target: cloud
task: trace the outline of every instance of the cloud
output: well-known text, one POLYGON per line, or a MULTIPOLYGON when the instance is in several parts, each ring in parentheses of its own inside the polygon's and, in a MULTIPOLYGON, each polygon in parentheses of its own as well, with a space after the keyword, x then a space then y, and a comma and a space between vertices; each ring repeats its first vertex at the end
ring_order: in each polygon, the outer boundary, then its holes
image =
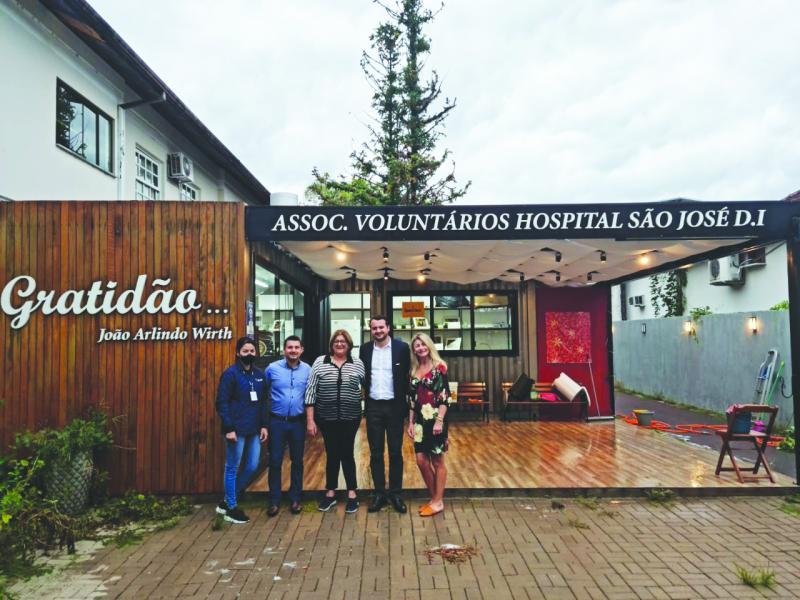
MULTIPOLYGON (((648 201, 680 196, 711 200, 780 198, 799 188, 800 132, 800 39, 795 32, 800 6, 793 1, 634 2, 503 2, 490 6, 476 0, 450 0, 431 25, 432 53, 427 62, 441 75, 445 95, 458 100, 440 144, 451 150, 460 182, 474 181, 466 203, 648 201)), ((93 6, 270 190, 302 193, 314 166, 337 174, 347 170, 350 152, 366 140, 370 92, 359 69, 359 58, 383 12, 367 0, 256 2, 169 1, 141 0, 136 7, 108 0, 92 0, 93 6)))

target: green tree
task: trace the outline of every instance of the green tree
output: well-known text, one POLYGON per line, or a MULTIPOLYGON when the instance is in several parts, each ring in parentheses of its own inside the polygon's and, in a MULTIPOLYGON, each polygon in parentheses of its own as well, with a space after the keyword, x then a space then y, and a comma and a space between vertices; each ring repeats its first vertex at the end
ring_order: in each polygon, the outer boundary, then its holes
POLYGON ((400 0, 392 6, 375 0, 387 13, 389 20, 380 24, 370 38, 371 52, 363 52, 361 67, 373 91, 371 104, 375 114, 374 124, 369 125, 369 140, 357 151, 351 154, 353 175, 334 178, 316 168, 311 172, 315 180, 307 190, 308 196, 320 198, 324 204, 355 205, 383 205, 387 204, 426 205, 448 203, 464 195, 471 183, 461 188, 456 183, 453 162, 446 176, 438 176, 439 171, 449 158, 449 150, 437 155, 436 146, 441 137, 444 121, 456 104, 447 98, 439 105, 442 89, 438 76, 434 70, 429 80, 423 82, 421 74, 426 55, 430 53, 430 40, 423 32, 424 26, 437 15, 424 7, 421 0, 400 0))

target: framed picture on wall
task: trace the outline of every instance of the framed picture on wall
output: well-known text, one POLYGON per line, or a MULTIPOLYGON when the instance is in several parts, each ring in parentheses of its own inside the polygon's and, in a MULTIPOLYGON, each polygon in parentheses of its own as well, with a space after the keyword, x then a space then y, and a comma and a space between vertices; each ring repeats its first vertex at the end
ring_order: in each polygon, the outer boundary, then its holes
POLYGON ((416 329, 429 329, 429 324, 428 319, 425 317, 413 317, 413 327, 416 329))

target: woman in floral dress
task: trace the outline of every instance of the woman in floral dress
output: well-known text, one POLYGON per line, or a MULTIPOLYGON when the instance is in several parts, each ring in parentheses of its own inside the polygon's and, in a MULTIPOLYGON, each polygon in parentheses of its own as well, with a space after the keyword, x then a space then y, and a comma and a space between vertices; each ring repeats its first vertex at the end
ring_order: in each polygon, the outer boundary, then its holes
POLYGON ((444 508, 443 498, 447 473, 445 461, 445 456, 448 446, 446 417, 450 395, 447 373, 447 367, 440 357, 429 335, 419 333, 412 338, 411 381, 410 389, 411 397, 408 434, 414 441, 416 461, 431 497, 431 501, 420 508, 419 514, 426 517, 441 513, 444 508))

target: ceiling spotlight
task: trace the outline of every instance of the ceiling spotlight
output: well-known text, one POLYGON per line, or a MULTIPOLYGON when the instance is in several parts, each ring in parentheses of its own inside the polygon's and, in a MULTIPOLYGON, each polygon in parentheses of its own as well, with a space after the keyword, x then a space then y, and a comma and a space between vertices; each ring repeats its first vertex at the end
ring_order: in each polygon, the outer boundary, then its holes
POLYGON ((601 263, 606 263, 607 259, 607 255, 605 251, 601 250, 600 251, 600 259, 601 263))
POLYGON ((426 275, 422 273, 420 273, 417 277, 417 282, 421 284, 425 283, 426 281, 426 275))
POLYGON ((524 273, 520 273, 519 276, 520 282, 525 282, 525 275, 524 273))
POLYGON ((337 251, 335 255, 337 260, 341 262, 345 261, 347 257, 345 253, 341 251, 337 251))
POLYGON ((561 278, 561 276, 560 272, 556 272, 555 280, 556 282, 560 282, 561 278))
POLYGON ((385 247, 381 247, 383 251, 383 260, 384 262, 388 262, 389 258, 389 253, 388 248, 384 246, 385 247))
POLYGON ((425 261, 429 261, 431 256, 430 252, 425 252, 424 255, 424 259, 425 261))
POLYGON ((389 270, 388 268, 384 268, 383 271, 383 278, 384 280, 388 280, 389 278, 389 270))
POLYGON ((646 253, 639 256, 638 259, 639 264, 644 266, 649 265, 651 261, 651 256, 647 253, 646 253))
POLYGON ((591 282, 593 279, 593 275, 595 274, 599 274, 599 272, 594 270, 587 273, 587 281, 591 282))
POLYGON ((541 252, 549 252, 554 253, 555 257, 555 260, 557 263, 561 261, 562 257, 562 253, 561 252, 548 247, 545 247, 540 249, 541 252))

